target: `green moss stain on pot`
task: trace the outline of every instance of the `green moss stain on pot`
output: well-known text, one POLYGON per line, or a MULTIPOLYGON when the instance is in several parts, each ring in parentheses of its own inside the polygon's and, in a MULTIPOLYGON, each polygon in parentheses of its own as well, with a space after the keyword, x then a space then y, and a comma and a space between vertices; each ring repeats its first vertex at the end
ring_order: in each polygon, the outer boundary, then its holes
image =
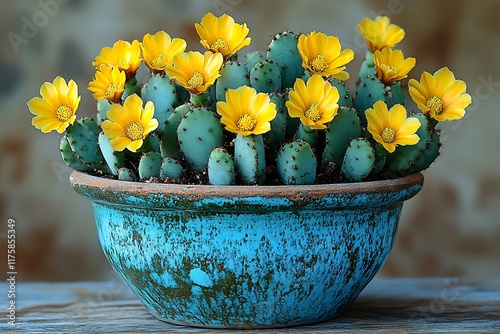
POLYGON ((282 194, 273 197, 262 187, 249 187, 254 193, 239 195, 224 195, 219 188, 206 188, 219 194, 206 197, 201 193, 183 187, 184 197, 180 193, 169 193, 171 184, 152 192, 111 189, 95 185, 79 185, 74 187, 85 196, 92 198, 98 234, 104 253, 114 268, 129 285, 150 312, 158 318, 172 323, 219 328, 281 327, 319 322, 339 315, 352 302, 375 275, 385 261, 392 247, 403 201, 415 194, 422 187, 418 180, 404 187, 368 193, 339 191, 321 194, 298 190, 290 196, 282 194))

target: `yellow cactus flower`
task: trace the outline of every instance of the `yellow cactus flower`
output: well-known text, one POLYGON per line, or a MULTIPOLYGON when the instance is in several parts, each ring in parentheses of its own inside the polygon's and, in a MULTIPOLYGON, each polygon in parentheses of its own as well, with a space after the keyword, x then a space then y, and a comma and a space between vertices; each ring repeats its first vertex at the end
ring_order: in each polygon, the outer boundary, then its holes
POLYGON ((380 100, 374 103, 373 108, 369 108, 365 112, 368 124, 367 129, 372 135, 376 142, 380 143, 390 154, 395 151, 397 145, 415 145, 420 140, 416 132, 421 125, 420 121, 414 117, 407 118, 406 108, 399 104, 394 105, 389 111, 386 103, 380 100))
POLYGON ((357 26, 358 30, 365 40, 369 51, 374 52, 377 50, 381 50, 386 47, 393 47, 403 39, 405 35, 405 31, 400 27, 394 24, 391 24, 389 18, 385 16, 377 16, 374 21, 368 18, 364 18, 357 26))
POLYGON ((264 93, 257 93, 255 89, 247 86, 242 86, 236 89, 229 89, 226 93, 226 102, 221 101, 217 102, 217 113, 222 116, 221 123, 225 125, 227 131, 245 136, 263 134, 271 130, 270 122, 276 117, 277 112, 275 103, 271 102, 269 96, 264 93))
POLYGON ((59 133, 63 133, 70 124, 73 124, 76 118, 76 114, 81 98, 78 94, 78 86, 72 79, 68 83, 61 77, 59 76, 54 79, 52 83, 46 82, 41 86, 40 91, 41 98, 35 97, 29 100, 27 104, 29 109, 32 114, 36 115, 32 120, 32 125, 44 133, 48 133, 55 130, 59 133))
POLYGON ((248 46, 251 42, 251 38, 246 36, 248 35, 249 31, 246 24, 237 24, 232 17, 226 14, 216 18, 212 13, 208 12, 202 19, 200 24, 196 23, 195 28, 200 38, 200 42, 206 49, 215 53, 218 52, 226 59, 233 55, 244 47, 248 46))
POLYGON ((345 71, 347 63, 354 59, 354 52, 350 49, 341 50, 341 45, 338 38, 334 36, 329 36, 320 32, 312 32, 306 36, 302 34, 299 38, 297 47, 302 60, 302 65, 311 75, 318 74, 325 77, 332 76, 340 80, 344 81, 349 78, 349 74, 345 71))
POLYGON ((336 87, 332 86, 329 82, 324 80, 321 75, 313 75, 306 83, 301 79, 296 79, 293 89, 289 94, 289 101, 286 102, 286 106, 291 117, 300 118, 301 122, 312 129, 320 130, 326 128, 325 124, 331 122, 337 113, 338 109, 339 92, 336 87))
POLYGON ((172 38, 164 31, 158 31, 155 35, 147 34, 143 37, 143 41, 141 45, 141 49, 144 63, 154 74, 165 73, 165 68, 172 64, 174 55, 180 52, 184 52, 187 46, 186 41, 180 38, 172 38))
POLYGON ((102 63, 95 75, 95 78, 90 82, 87 89, 93 93, 93 97, 97 100, 101 99, 105 99, 111 102, 119 102, 123 94, 126 80, 126 74, 117 67, 113 67, 102 63))
POLYGON ((141 147, 146 136, 157 128, 159 124, 157 120, 153 118, 154 114, 154 106, 152 102, 148 101, 143 108, 141 99, 138 95, 134 94, 125 99, 123 106, 119 104, 112 104, 107 113, 107 119, 101 125, 105 135, 110 139, 110 146, 116 151, 122 151, 126 148, 134 153, 141 147))
POLYGON ((400 50, 393 50, 389 47, 385 47, 380 51, 375 51, 373 57, 374 62, 378 78, 386 85, 391 85, 396 81, 402 80, 407 77, 409 72, 412 70, 416 63, 416 59, 412 57, 404 58, 403 52, 400 50))
POLYGON ((465 115, 465 108, 471 104, 472 100, 470 95, 466 93, 466 83, 461 80, 456 80, 454 74, 446 67, 444 67, 434 73, 434 75, 424 71, 419 82, 413 78, 409 82, 409 92, 414 102, 423 113, 440 122, 445 121, 460 119, 465 115))
POLYGON ((127 79, 134 76, 142 61, 141 55, 140 42, 135 39, 132 43, 120 40, 114 43, 113 47, 106 47, 102 48, 100 53, 92 64, 95 68, 99 68, 101 64, 106 64, 112 66, 117 66, 121 70, 125 71, 127 79))
POLYGON ((214 53, 207 51, 203 54, 199 52, 189 51, 191 52, 181 52, 176 54, 173 59, 173 64, 166 68, 166 72, 170 79, 177 82, 193 94, 200 94, 205 92, 215 81, 220 76, 219 71, 223 63, 223 56, 219 53, 214 53))

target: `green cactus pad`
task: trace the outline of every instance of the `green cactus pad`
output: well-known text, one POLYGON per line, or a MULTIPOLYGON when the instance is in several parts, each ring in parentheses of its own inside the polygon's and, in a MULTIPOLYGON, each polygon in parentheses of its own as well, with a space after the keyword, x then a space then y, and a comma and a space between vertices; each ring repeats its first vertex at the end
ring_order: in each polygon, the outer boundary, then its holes
POLYGON ((274 61, 270 60, 268 61, 263 61, 256 63, 250 71, 250 85, 258 92, 263 92, 268 93, 281 90, 281 77, 280 70, 277 64, 274 61))
POLYGON ((301 77, 303 73, 302 60, 299 54, 297 46, 298 42, 298 36, 290 32, 285 31, 274 36, 267 48, 267 59, 276 62, 279 66, 281 77, 281 89, 291 88, 294 85, 296 78, 301 77))
POLYGON ((366 53, 365 58, 360 67, 359 75, 358 76, 360 80, 367 76, 376 75, 376 71, 373 59, 373 54, 369 49, 366 53))
POLYGON ((160 176, 160 170, 163 159, 159 153, 155 152, 148 152, 143 155, 140 160, 138 170, 140 179, 145 180, 149 180, 151 177, 156 178, 160 176))
POLYGON ((244 61, 245 64, 248 72, 253 68, 256 63, 263 61, 267 60, 266 59, 265 55, 259 50, 251 52, 245 54, 244 61))
POLYGON ((195 108, 188 112, 182 119, 177 130, 177 134, 181 150, 184 155, 187 162, 192 169, 198 173, 202 173, 207 167, 210 154, 214 148, 222 146, 223 142, 223 130, 219 121, 210 110, 202 107, 203 108, 195 108))
POLYGON ((220 71, 221 76, 217 79, 216 84, 216 101, 226 101, 225 95, 228 89, 234 89, 238 88, 242 86, 250 86, 249 73, 247 67, 243 64, 238 62, 228 61, 224 65, 220 71))
POLYGON ((132 170, 128 168, 122 167, 124 168, 120 168, 117 173, 118 179, 122 181, 138 181, 138 178, 136 173, 132 170))
POLYGON ((134 77, 132 77, 126 81, 123 94, 121 98, 122 101, 125 101, 126 98, 134 94, 136 94, 140 96, 141 92, 141 87, 139 87, 137 83, 137 79, 134 77))
POLYGON ((235 183, 235 168, 234 163, 230 155, 225 149, 221 148, 215 148, 211 153, 209 158, 208 167, 208 172, 209 182, 213 185, 231 185, 235 183))
POLYGON ((178 161, 172 158, 168 157, 163 159, 160 169, 160 179, 169 181, 170 182, 174 182, 179 183, 183 175, 183 170, 182 166, 178 163, 178 161))
POLYGON ((341 169, 343 176, 349 181, 360 182, 370 174, 374 167, 376 157, 374 149, 368 141, 364 138, 355 138, 350 143, 346 151, 341 169))
POLYGON ((176 82, 174 82, 176 93, 179 103, 179 104, 183 104, 187 102, 189 98, 190 95, 188 90, 183 87, 183 86, 176 82))
POLYGON ((109 168, 112 174, 117 175, 119 169, 125 166, 125 156, 123 152, 114 151, 110 144, 110 140, 107 138, 103 132, 101 132, 98 137, 98 142, 100 149, 109 168))
POLYGON ((96 123, 99 125, 101 125, 103 121, 107 118, 107 112, 110 108, 111 104, 110 102, 104 99, 101 99, 97 101, 97 118, 96 123))
POLYGON ((165 123, 162 131, 162 135, 160 145, 161 153, 163 157, 170 157, 179 158, 181 155, 179 141, 177 135, 177 130, 180 123, 182 119, 194 106, 190 103, 186 103, 182 105, 175 108, 173 112, 165 123))
POLYGON ((386 87, 387 93, 387 101, 388 109, 397 104, 400 104, 404 106, 406 101, 406 90, 403 86, 400 81, 397 81, 387 88, 386 87))
POLYGON ((86 117, 82 119, 81 118, 81 123, 86 126, 97 136, 100 134, 101 130, 101 129, 95 120, 94 120, 90 118, 86 117))
POLYGON ((360 120, 357 111, 353 108, 351 108, 340 106, 337 114, 329 125, 326 134, 326 143, 322 158, 322 166, 324 167, 335 168, 340 167, 343 161, 346 150, 351 140, 361 135, 361 129, 360 120))
POLYGON ((308 142, 311 147, 315 148, 318 144, 318 131, 310 128, 302 123, 300 123, 300 124, 294 138, 296 140, 308 142))
POLYGON ((151 76, 149 80, 146 84, 146 96, 143 102, 152 101, 155 107, 154 116, 159 121, 159 129, 161 129, 166 121, 172 113, 175 108, 179 105, 179 101, 176 88, 175 83, 170 81, 169 77, 158 74, 151 76))
POLYGON ((235 149, 234 160, 235 168, 238 180, 243 184, 252 185, 262 184, 265 180, 266 175, 265 172, 266 165, 264 144, 262 135, 254 135, 244 136, 239 133, 236 137, 234 149, 235 149))
POLYGON ((339 93, 339 98, 338 105, 341 106, 349 107, 353 107, 353 99, 351 94, 348 88, 346 87, 345 82, 339 80, 334 78, 330 79, 332 80, 329 80, 332 86, 336 87, 339 93))
POLYGON ((277 112, 276 117, 270 122, 271 126, 271 130, 263 135, 264 141, 266 145, 269 149, 268 153, 275 157, 275 155, 279 149, 282 141, 285 139, 286 133, 287 110, 285 106, 285 95, 281 93, 274 92, 269 94, 271 102, 275 103, 277 112))
POLYGON ((83 172, 90 172, 94 170, 93 168, 84 164, 75 154, 72 150, 66 136, 62 136, 60 143, 60 150, 62 158, 68 166, 76 170, 83 172))
POLYGON ((278 154, 277 161, 277 171, 283 183, 287 185, 314 184, 316 177, 316 163, 317 161, 313 151, 309 143, 302 141, 294 141, 283 146, 278 154))
POLYGON ((83 124, 81 120, 77 120, 67 128, 66 133, 67 138, 72 150, 84 164, 89 166, 96 170, 108 173, 109 169, 102 154, 98 144, 98 137, 90 128, 83 124))
POLYGON ((357 88, 356 98, 354 102, 355 108, 359 113, 359 115, 362 125, 366 127, 367 123, 365 112, 368 109, 373 107, 374 103, 380 100, 386 102, 386 92, 385 85, 375 76, 367 76, 361 80, 357 88))

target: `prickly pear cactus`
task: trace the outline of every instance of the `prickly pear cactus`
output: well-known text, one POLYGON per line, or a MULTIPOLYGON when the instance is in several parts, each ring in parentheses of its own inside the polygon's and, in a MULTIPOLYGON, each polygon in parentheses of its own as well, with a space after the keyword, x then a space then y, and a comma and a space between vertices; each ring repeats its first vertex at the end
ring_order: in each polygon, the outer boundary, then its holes
POLYGON ((160 179, 165 181, 178 183, 180 182, 184 172, 182 167, 177 160, 172 158, 168 157, 164 158, 161 164, 159 174, 160 179))
POLYGON ((223 130, 218 120, 210 110, 203 107, 201 108, 195 108, 188 112, 182 119, 177 130, 177 134, 181 150, 187 162, 191 169, 198 173, 203 172, 207 167, 210 154, 215 147, 219 147, 223 145, 223 130))
POLYGON ((338 105, 341 106, 349 107, 353 107, 354 103, 353 102, 353 98, 351 94, 349 89, 346 86, 345 82, 341 81, 337 79, 331 79, 333 80, 329 80, 332 86, 336 87, 339 93, 339 98, 338 105))
POLYGON ((100 149, 109 168, 112 174, 117 175, 120 168, 125 167, 126 161, 124 152, 120 152, 113 150, 110 144, 110 140, 101 132, 98 137, 98 141, 100 149))
POLYGON ((374 168, 375 160, 375 150, 365 138, 355 138, 350 143, 346 151, 341 169, 343 176, 349 181, 360 182, 370 174, 374 168))
POLYGON ((245 136, 238 134, 236 137, 234 149, 235 150, 234 159, 235 168, 238 180, 243 184, 250 185, 261 185, 265 180, 266 176, 265 171, 266 165, 264 143, 261 135, 253 135, 245 136))
POLYGON ((163 160, 160 154, 156 152, 146 152, 141 158, 139 164, 138 170, 140 179, 147 180, 151 178, 155 178, 159 177, 161 165, 163 160))
POLYGON ((236 61, 228 61, 223 66, 220 71, 220 76, 216 83, 216 101, 225 101, 225 96, 228 89, 235 89, 242 86, 250 86, 249 71, 244 64, 236 61))
POLYGON ((93 168, 89 166, 84 164, 73 151, 70 145, 66 136, 62 136, 60 143, 60 150, 63 161, 70 167, 76 170, 83 172, 90 172, 94 170, 93 168))
POLYGON ((167 157, 180 158, 182 154, 181 154, 178 136, 177 135, 177 131, 180 123, 185 116, 194 107, 191 103, 186 103, 182 105, 177 107, 166 121, 162 131, 162 135, 161 139, 160 144, 161 153, 163 157, 167 157))
POLYGON ((360 136, 362 131, 359 117, 357 111, 353 108, 351 108, 340 106, 337 114, 330 124, 326 132, 326 142, 322 157, 322 168, 335 169, 341 166, 344 159, 344 155, 351 140, 360 136))
POLYGON ((298 184, 296 185, 314 184, 316 177, 316 171, 317 161, 313 151, 309 143, 302 141, 294 141, 283 146, 278 154, 277 161, 277 171, 282 182, 287 185, 291 185, 298 184))
POLYGON ((208 167, 208 172, 209 182, 213 185, 231 185, 235 184, 235 168, 233 160, 229 154, 225 149, 221 148, 215 148, 211 153, 209 158, 208 167))
POLYGON ((117 172, 118 179, 122 181, 138 181, 138 178, 136 173, 132 170, 128 168, 122 167, 117 172))
POLYGON ((151 101, 154 103, 155 109, 154 116, 158 121, 161 129, 163 125, 172 113, 175 108, 179 105, 179 100, 175 83, 170 81, 170 77, 157 74, 151 76, 145 87, 146 97, 143 96, 144 102, 151 101))
POLYGON ((298 36, 291 32, 285 31, 274 36, 267 48, 267 59, 272 60, 279 65, 279 67, 281 78, 281 88, 282 90, 293 87, 295 80, 303 74, 302 60, 297 47, 298 40, 298 36))
POLYGON ((250 85, 258 92, 262 92, 267 93, 276 92, 281 90, 281 76, 279 68, 277 64, 274 61, 271 60, 267 61, 263 61, 256 63, 250 72, 250 85))
POLYGON ((95 170, 99 170, 108 173, 109 169, 106 163, 98 144, 98 137, 91 128, 85 125, 81 120, 76 120, 72 126, 68 128, 66 135, 69 144, 72 150, 82 163, 93 168, 95 170))
POLYGON ((373 107, 374 103, 380 100, 387 102, 385 85, 374 75, 370 75, 363 78, 360 82, 357 88, 356 98, 354 104, 355 108, 359 113, 360 118, 362 125, 366 127, 367 123, 365 112, 368 109, 373 107))
POLYGON ((247 68, 248 73, 253 67, 254 67, 256 63, 267 60, 266 59, 266 57, 262 51, 258 50, 255 51, 246 53, 244 57, 244 62, 247 68))

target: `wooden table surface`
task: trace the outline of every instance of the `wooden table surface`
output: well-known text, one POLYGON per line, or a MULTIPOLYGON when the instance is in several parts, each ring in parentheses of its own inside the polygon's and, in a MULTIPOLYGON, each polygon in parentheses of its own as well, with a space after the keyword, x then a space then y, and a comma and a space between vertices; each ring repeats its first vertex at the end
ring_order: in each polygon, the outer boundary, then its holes
POLYGON ((0 283, 2 316, 0 322, 0 332, 5 333, 213 333, 363 333, 500 333, 500 280, 473 281, 449 278, 437 279, 375 279, 363 292, 343 316, 328 322, 310 326, 270 330, 219 331, 172 325, 158 320, 148 313, 131 291, 117 279, 105 282, 41 283, 16 282, 16 321, 14 327, 8 324, 9 319, 5 317, 6 309, 7 283, 0 283))

